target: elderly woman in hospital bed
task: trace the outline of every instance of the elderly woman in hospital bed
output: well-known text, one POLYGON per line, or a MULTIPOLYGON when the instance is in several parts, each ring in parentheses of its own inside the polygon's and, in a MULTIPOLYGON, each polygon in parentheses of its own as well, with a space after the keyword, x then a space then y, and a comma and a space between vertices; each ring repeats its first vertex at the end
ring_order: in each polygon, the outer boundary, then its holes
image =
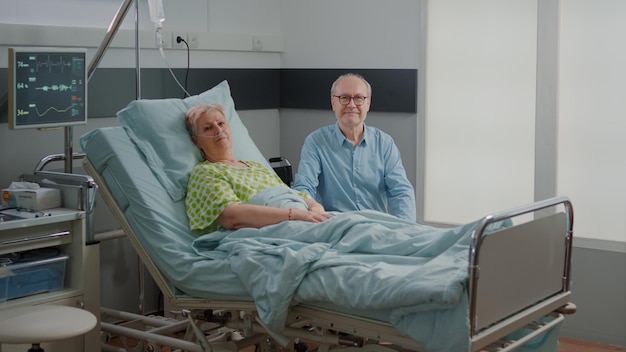
POLYGON ((190 109, 186 115, 186 127, 194 144, 199 148, 204 160, 194 167, 190 175, 186 200, 186 208, 191 228, 202 233, 212 232, 220 226, 229 229, 248 227, 258 228, 287 220, 299 220, 311 222, 320 222, 328 219, 323 207, 304 193, 298 192, 307 207, 291 207, 286 209, 254 204, 247 204, 251 197, 263 189, 269 187, 287 187, 277 175, 258 162, 237 160, 234 155, 230 129, 222 106, 218 104, 201 104, 190 109))

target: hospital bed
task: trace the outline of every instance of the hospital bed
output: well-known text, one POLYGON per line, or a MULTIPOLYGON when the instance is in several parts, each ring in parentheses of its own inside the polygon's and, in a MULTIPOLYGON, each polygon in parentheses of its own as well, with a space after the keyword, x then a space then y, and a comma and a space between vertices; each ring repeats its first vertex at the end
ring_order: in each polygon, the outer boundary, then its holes
MULTIPOLYGON (((570 268, 573 220, 573 209, 568 197, 557 197, 489 215, 472 223, 449 229, 423 228, 435 242, 447 237, 452 243, 441 251, 458 250, 447 258, 454 264, 448 268, 441 256, 399 257, 378 252, 370 256, 352 251, 345 255, 321 242, 297 243, 272 234, 271 230, 300 231, 300 222, 284 222, 271 229, 215 234, 199 237, 189 229, 184 207, 187 174, 200 159, 199 153, 188 138, 184 125, 184 111, 199 103, 218 103, 224 106, 231 129, 235 156, 241 160, 256 160, 272 168, 250 138, 235 109, 228 82, 224 81, 204 93, 184 99, 137 100, 118 112, 119 126, 94 129, 81 137, 81 146, 86 155, 83 166, 99 186, 99 191, 162 292, 173 311, 186 313, 187 320, 170 324, 161 319, 147 318, 146 327, 137 329, 102 322, 103 331, 149 341, 156 346, 167 345, 189 351, 234 351, 253 345, 262 350, 304 350, 304 341, 322 352, 340 348, 346 351, 556 351, 558 333, 565 314, 574 312, 574 306, 570 302, 570 268), (165 334, 185 324, 185 340, 165 334), (426 265, 406 268, 404 261, 412 261, 426 265), (241 236, 229 242, 219 242, 218 238, 228 239, 234 234, 241 236), (238 252, 220 252, 223 248, 236 248, 238 252), (256 243, 261 235, 271 239, 256 243)), ((390 235, 415 225, 393 220, 391 216, 372 212, 356 212, 335 216, 321 225, 341 222, 362 232, 382 225, 391 227, 390 235)), ((103 308, 103 313, 122 318, 126 315, 103 308)), ((417 246, 418 239, 403 235, 402 240, 417 246)), ((128 313, 129 320, 143 318, 128 313)), ((314 234, 320 238, 336 234, 314 234)))

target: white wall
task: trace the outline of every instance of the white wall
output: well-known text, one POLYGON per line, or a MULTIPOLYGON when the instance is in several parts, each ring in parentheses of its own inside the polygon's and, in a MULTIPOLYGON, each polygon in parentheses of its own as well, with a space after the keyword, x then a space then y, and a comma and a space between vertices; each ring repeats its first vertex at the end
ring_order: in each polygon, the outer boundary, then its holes
POLYGON ((519 0, 514 1, 482 0, 472 1, 449 0, 445 1, 430 1, 428 7, 428 34, 426 75, 425 220, 452 223, 469 222, 487 214, 533 201, 536 48, 537 44, 537 1, 519 0))
MULTIPOLYGON (((280 0, 257 0, 253 1, 245 0, 205 0, 200 2, 204 2, 208 3, 208 31, 222 33, 237 33, 261 35, 283 35, 283 30, 281 20, 282 16, 280 0)), ((175 1, 176 7, 179 7, 180 1, 175 1)), ((191 11, 197 11, 192 6, 191 11)))
MULTIPOLYGON (((222 1, 198 0, 187 0, 183 3, 175 0, 162 0, 165 16, 164 29, 194 32, 204 32, 278 35, 281 33, 279 4, 279 0, 257 0, 253 1, 239 0, 222 1)), ((89 27, 106 29, 123 1, 117 0, 74 1, 68 0, 22 0, 18 2, 1 0, 0 23, 30 24, 78 27, 89 27)), ((147 0, 139 0, 139 29, 152 29, 154 25, 150 21, 147 0)), ((132 11, 122 25, 123 29, 135 29, 134 14, 135 5, 133 3, 132 11)))
POLYGON ((417 68, 419 64, 417 58, 419 47, 418 41, 420 25, 420 1, 412 0, 393 0, 382 3, 376 0, 346 0, 340 1, 328 0, 302 1, 282 0, 281 8, 285 42, 285 51, 280 65, 284 68, 417 68))
MULTIPOLYGON (((562 0, 560 50, 559 115, 558 191, 572 198, 575 210, 576 234, 581 237, 626 242, 626 139, 623 135, 626 130, 626 90, 623 85, 626 80, 626 47, 623 43, 626 36, 626 2, 619 0, 592 1, 588 0, 562 0)), ((626 243, 622 248, 626 252, 626 243)))
POLYGON ((440 222, 465 222, 488 212, 530 202, 537 187, 535 175, 551 175, 550 170, 535 170, 535 167, 556 168, 557 179, 554 193, 572 198, 575 211, 575 244, 587 247, 626 251, 626 222, 623 215, 626 210, 626 165, 623 160, 626 143, 620 132, 626 128, 626 109, 624 89, 626 47, 619 45, 626 34, 626 4, 622 1, 559 1, 560 12, 549 20, 558 23, 556 88, 557 96, 553 97, 557 116, 536 111, 535 92, 550 94, 550 89, 538 90, 536 77, 538 1, 456 0, 429 1, 428 8, 428 35, 426 71, 425 219, 440 222), (535 143, 535 118, 557 119, 554 145, 558 152, 556 166, 538 163, 543 145, 535 143))

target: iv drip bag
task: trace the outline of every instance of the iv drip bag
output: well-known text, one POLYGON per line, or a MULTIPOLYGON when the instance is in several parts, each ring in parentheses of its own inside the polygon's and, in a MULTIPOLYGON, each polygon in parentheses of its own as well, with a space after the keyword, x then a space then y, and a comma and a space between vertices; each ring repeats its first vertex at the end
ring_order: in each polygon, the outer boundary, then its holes
POLYGON ((162 0, 148 0, 148 1, 150 16, 151 21, 155 24, 155 26, 159 27, 163 26, 161 24, 165 20, 163 7, 162 0))

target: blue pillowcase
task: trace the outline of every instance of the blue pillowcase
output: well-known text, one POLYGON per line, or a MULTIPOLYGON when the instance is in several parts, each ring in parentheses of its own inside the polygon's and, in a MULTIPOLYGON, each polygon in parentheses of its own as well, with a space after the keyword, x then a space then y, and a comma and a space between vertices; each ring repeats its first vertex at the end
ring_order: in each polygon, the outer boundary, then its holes
POLYGON ((200 94, 183 99, 170 98, 166 99, 145 99, 132 101, 129 105, 117 113, 118 120, 122 126, 126 126, 131 139, 144 155, 150 168, 174 202, 185 198, 189 174, 192 168, 202 160, 200 152, 191 140, 185 126, 185 114, 188 109, 199 104, 222 104, 231 130, 235 157, 240 160, 250 160, 259 162, 270 168, 269 164, 252 140, 247 129, 237 114, 227 81, 223 81, 214 87, 200 94))

